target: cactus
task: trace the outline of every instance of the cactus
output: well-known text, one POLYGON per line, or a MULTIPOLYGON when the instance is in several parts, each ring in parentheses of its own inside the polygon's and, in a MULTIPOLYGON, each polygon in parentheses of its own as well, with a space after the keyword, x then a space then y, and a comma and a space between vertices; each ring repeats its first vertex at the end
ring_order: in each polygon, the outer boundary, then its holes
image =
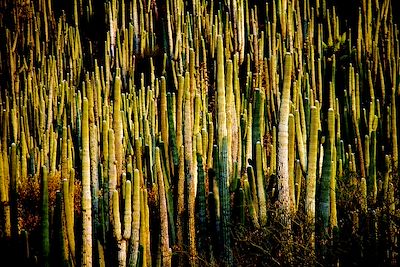
POLYGON ((205 176, 202 157, 202 152, 200 148, 201 146, 201 135, 199 132, 197 135, 197 139, 196 143, 198 148, 197 150, 198 180, 198 184, 197 197, 199 217, 198 223, 199 227, 199 241, 198 239, 199 254, 204 254, 206 250, 206 245, 207 225, 206 220, 207 216, 206 209, 206 197, 205 180, 205 176))
POLYGON ((75 251, 75 237, 73 225, 73 215, 72 215, 74 211, 73 208, 73 203, 70 203, 70 193, 69 182, 66 178, 63 181, 63 191, 62 189, 63 194, 64 210, 65 214, 66 228, 68 240, 69 247, 71 252, 71 255, 74 262, 76 258, 75 251))
POLYGON ((42 262, 43 266, 50 266, 50 261, 49 263, 50 257, 50 240, 49 217, 49 211, 48 188, 48 171, 46 166, 43 166, 42 169, 41 191, 42 199, 41 216, 42 238, 42 262))
POLYGON ((156 151, 156 169, 158 180, 158 184, 160 203, 160 219, 161 235, 160 239, 161 251, 161 256, 162 266, 171 266, 171 253, 169 245, 168 223, 168 219, 165 187, 164 186, 164 182, 163 173, 161 167, 160 150, 157 146, 156 151))
POLYGON ((116 240, 119 241, 122 239, 121 222, 120 218, 119 199, 119 194, 118 190, 114 189, 114 190, 112 193, 113 213, 112 211, 113 217, 112 219, 113 223, 113 235, 116 240))
POLYGON ((83 236, 82 253, 81 261, 82 266, 92 266, 92 220, 90 180, 90 171, 89 132, 89 122, 88 105, 88 101, 85 97, 83 101, 82 136, 82 214, 83 218, 82 227, 83 231, 82 236, 83 236))
POLYGON ((129 250, 128 266, 136 266, 138 259, 139 240, 140 222, 141 215, 140 210, 141 206, 140 197, 140 183, 139 170, 135 168, 134 173, 133 179, 132 202, 132 214, 131 237, 129 250))
POLYGON ((262 169, 262 164, 261 151, 262 147, 260 142, 257 142, 256 147, 256 170, 257 168, 256 174, 257 188, 258 198, 257 196, 259 207, 259 212, 260 224, 261 226, 265 226, 267 222, 267 214, 266 201, 265 186, 264 181, 265 181, 262 169))
POLYGON ((294 171, 295 165, 295 148, 294 150, 295 144, 295 123, 293 114, 289 114, 288 131, 289 138, 288 143, 288 161, 289 167, 288 165, 289 180, 288 178, 289 190, 290 204, 293 210, 296 211, 296 203, 295 190, 296 192, 295 185, 295 169, 294 171))
MULTIPOLYGON (((115 155, 117 175, 117 178, 121 176, 124 162, 123 161, 124 154, 123 145, 123 134, 121 112, 121 80, 119 76, 116 76, 115 79, 114 89, 113 116, 113 128, 115 135, 115 155)), ((119 179, 117 179, 117 184, 119 184, 119 179)), ((119 70, 116 71, 119 73, 119 70)))
POLYGON ((227 166, 227 159, 226 161, 227 153, 227 140, 225 137, 222 141, 222 148, 220 153, 219 168, 219 191, 221 202, 221 232, 222 236, 223 256, 223 260, 228 266, 232 265, 232 256, 230 236, 229 226, 230 220, 230 201, 229 192, 227 186, 228 173, 227 166))
POLYGON ((291 78, 292 68, 292 55, 288 52, 285 56, 284 71, 284 81, 279 113, 278 139, 277 156, 277 168, 278 190, 279 194, 278 197, 279 205, 281 210, 282 222, 285 227, 290 227, 290 218, 293 208, 293 207, 290 201, 289 182, 288 155, 289 151, 288 142, 289 144, 288 137, 289 104, 290 96, 291 78))
MULTIPOLYGON (((185 121, 184 128, 184 136, 185 158, 185 174, 188 186, 188 209, 189 241, 189 247, 190 261, 191 265, 195 264, 196 253, 195 230, 195 189, 193 176, 193 141, 191 121, 190 119, 185 121)), ((191 118, 192 110, 191 104, 189 83, 190 83, 189 73, 185 73, 185 93, 184 112, 186 118, 191 118)))
MULTIPOLYGON (((185 166, 184 157, 184 148, 182 145, 180 148, 179 157, 178 178, 178 186, 177 193, 178 191, 177 208, 176 224, 177 234, 177 246, 182 249, 183 245, 183 223, 185 195, 184 193, 185 175, 185 166)), ((180 256, 179 261, 179 265, 182 266, 183 264, 182 259, 180 256)))
MULTIPOLYGON (((311 110, 311 121, 310 138, 307 173, 306 192, 305 206, 307 219, 311 224, 312 229, 315 222, 315 205, 316 187, 317 165, 318 140, 318 112, 316 107, 312 105, 311 110)), ((314 244, 314 238, 312 233, 312 235, 310 240, 310 244, 313 248, 314 244)))
POLYGON ((0 239, 28 264, 38 259, 40 265, 139 265, 243 265, 243 259, 256 265, 272 263, 276 265, 312 265, 318 262, 348 265, 348 255, 352 255, 353 265, 365 262, 396 265, 396 234, 398 154, 397 112, 399 67, 398 31, 394 1, 361 1, 357 16, 347 19, 340 5, 335 7, 331 1, 274 1, 256 6, 254 1, 235 0, 218 3, 214 1, 130 1, 112 0, 101 3, 94 1, 7 1, 0 1, 0 33, 5 42, 0 48, 1 98, 0 185, 0 239), (278 241, 270 228, 278 225, 294 231, 279 232, 278 241), (41 242, 35 245, 36 227, 43 227, 41 242), (254 236, 266 238, 268 246, 253 243, 254 236), (350 238, 357 238, 358 248, 348 246, 350 238), (384 154, 386 164, 379 164, 379 160, 384 154), (98 21, 103 21, 106 27, 99 27, 98 21))
POLYGON ((56 193, 56 203, 54 211, 54 217, 55 231, 54 236, 55 234, 54 243, 54 252, 55 256, 54 263, 61 266, 68 266, 67 248, 65 244, 65 234, 64 229, 62 212, 63 208, 62 198, 62 194, 59 190, 56 193))
POLYGON ((10 203, 10 207, 11 233, 11 237, 14 243, 15 246, 16 244, 18 239, 19 233, 17 203, 18 199, 17 186, 17 180, 19 179, 18 174, 18 164, 19 162, 17 158, 17 148, 15 143, 11 143, 11 148, 10 161, 11 163, 9 188, 10 192, 9 195, 11 196, 9 197, 10 203))

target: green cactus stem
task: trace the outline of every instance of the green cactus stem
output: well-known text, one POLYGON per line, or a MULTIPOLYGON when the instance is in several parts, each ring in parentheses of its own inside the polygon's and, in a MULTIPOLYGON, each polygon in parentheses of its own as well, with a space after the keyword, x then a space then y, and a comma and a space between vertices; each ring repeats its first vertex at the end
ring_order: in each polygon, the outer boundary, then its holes
POLYGON ((42 200, 41 213, 41 220, 42 242, 42 247, 41 249, 42 257, 41 261, 44 267, 50 266, 50 240, 49 217, 49 211, 48 178, 48 171, 46 166, 42 167, 41 191, 42 200))

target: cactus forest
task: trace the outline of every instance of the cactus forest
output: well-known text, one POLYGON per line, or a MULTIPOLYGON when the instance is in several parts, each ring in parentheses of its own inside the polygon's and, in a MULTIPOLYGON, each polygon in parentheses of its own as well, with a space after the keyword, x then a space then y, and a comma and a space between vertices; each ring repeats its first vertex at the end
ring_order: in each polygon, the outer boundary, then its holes
POLYGON ((400 122, 397 106, 400 100, 400 68, 399 11, 394 0, 357 0, 353 1, 309 0, 164 0, 1 0, 0 6, 0 251, 2 266, 337 266, 371 265, 382 266, 400 265, 399 150, 397 126, 400 122))

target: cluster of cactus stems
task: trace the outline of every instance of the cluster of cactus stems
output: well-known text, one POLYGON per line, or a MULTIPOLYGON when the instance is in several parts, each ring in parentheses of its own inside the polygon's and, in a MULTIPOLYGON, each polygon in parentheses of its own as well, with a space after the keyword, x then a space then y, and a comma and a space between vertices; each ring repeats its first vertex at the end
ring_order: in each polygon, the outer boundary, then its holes
MULTIPOLYGON (((362 229, 363 218, 374 218, 368 237, 379 243, 377 212, 387 211, 391 218, 398 218, 398 161, 397 104, 400 94, 400 55, 399 30, 393 19, 392 1, 360 0, 357 23, 349 25, 339 18, 338 11, 329 1, 291 0, 267 1, 257 6, 251 0, 205 1, 108 0, 100 4, 93 0, 66 1, 67 11, 61 12, 61 5, 49 0, 5 0, 0 5, 0 34, 5 43, 0 48, 0 111, 0 164, 1 238, 15 245, 24 242, 24 254, 43 266, 156 266, 217 264, 236 265, 232 232, 238 224, 261 230, 274 221, 279 221, 286 239, 292 234, 294 218, 301 216, 310 232, 306 239, 311 252, 318 254, 318 261, 328 261, 327 247, 341 230, 339 222, 346 212, 338 210, 338 182, 359 191, 359 208, 350 216, 353 230, 362 229), (29 235, 19 217, 25 211, 18 205, 28 180, 40 184, 40 245, 36 246, 36 258, 30 255, 29 235), (55 184, 57 192, 51 192, 49 184, 55 184)), ((386 261, 396 262, 398 228, 394 219, 390 220, 387 234, 386 261)))

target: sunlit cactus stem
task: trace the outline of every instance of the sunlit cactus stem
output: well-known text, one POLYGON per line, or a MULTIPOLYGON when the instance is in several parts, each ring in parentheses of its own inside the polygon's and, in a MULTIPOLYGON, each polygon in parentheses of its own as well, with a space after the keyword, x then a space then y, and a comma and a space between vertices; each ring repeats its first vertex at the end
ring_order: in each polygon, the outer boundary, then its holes
MULTIPOLYGON (((184 213, 184 208, 185 196, 184 192, 185 178, 185 165, 184 152, 184 148, 182 145, 180 148, 179 155, 178 178, 178 186, 177 193, 178 191, 176 223, 177 235, 177 244, 178 248, 182 249, 184 240, 183 241, 184 213)), ((178 264, 179 266, 183 266, 183 257, 179 255, 178 260, 178 264)))
POLYGON ((125 197, 124 206, 123 229, 123 233, 122 235, 124 239, 130 239, 131 235, 132 210, 131 206, 132 192, 132 188, 131 184, 132 184, 130 180, 125 180, 124 199, 125 197))
POLYGON ((2 219, 3 223, 2 230, 4 231, 4 235, 7 239, 11 237, 11 226, 10 211, 8 183, 8 169, 7 171, 5 170, 7 166, 8 160, 3 161, 3 154, 6 155, 6 149, 2 150, 1 147, 1 141, 0 144, 0 200, 2 204, 3 210, 2 219))
POLYGON ((54 266, 202 266, 281 265, 286 266, 321 265, 399 265, 398 222, 399 209, 398 118, 397 104, 400 96, 400 43, 396 1, 363 0, 352 6, 332 0, 272 0, 268 1, 240 0, 212 1, 156 0, 80 0, 58 1, 0 0, 0 113, 0 249, 15 265, 54 266))
POLYGON ((133 177, 132 202, 132 223, 131 236, 129 250, 128 266, 136 266, 138 259, 139 240, 140 234, 139 236, 140 226, 140 218, 141 214, 140 210, 141 206, 140 197, 140 177, 139 170, 135 168, 133 177))
POLYGON ((282 222, 285 227, 290 227, 290 218, 293 208, 290 201, 289 182, 289 171, 288 167, 289 151, 288 129, 289 125, 289 114, 290 110, 289 108, 290 94, 292 70, 292 55, 288 52, 285 56, 284 71, 284 80, 279 114, 277 158, 277 166, 278 192, 279 209, 281 210, 282 222))
POLYGON ((64 210, 66 225, 66 229, 67 233, 68 243, 73 261, 75 261, 75 237, 73 225, 73 218, 72 214, 74 211, 70 209, 73 209, 74 207, 72 202, 72 207, 70 201, 70 195, 69 182, 66 178, 63 181, 63 188, 62 193, 63 191, 64 210))
POLYGON ((92 221, 91 198, 91 193, 90 182, 91 180, 90 171, 89 132, 89 122, 88 105, 88 101, 85 97, 83 101, 82 132, 82 215, 83 219, 82 232, 83 239, 82 240, 82 251, 81 262, 82 266, 92 266, 92 221))
POLYGON ((113 128, 115 135, 115 155, 117 179, 117 184, 119 184, 119 177, 121 176, 124 162, 124 158, 123 135, 123 128, 121 114, 121 80, 118 75, 115 79, 114 91, 113 122, 113 128))
POLYGON ((113 235, 116 240, 119 241, 122 239, 121 224, 120 216, 119 203, 119 194, 118 190, 115 189, 112 193, 113 210, 112 214, 113 216, 112 220, 113 224, 113 235))
POLYGON ((187 206, 188 214, 188 229, 189 249, 190 265, 196 265, 196 248, 195 221, 195 185, 193 175, 193 139, 192 122, 191 118, 193 117, 192 110, 190 95, 190 81, 189 74, 187 71, 185 74, 185 86, 184 109, 184 115, 185 119, 184 126, 184 160, 184 167, 188 190, 187 206))
POLYGON ((165 190, 164 183, 164 179, 161 164, 160 154, 160 150, 157 146, 156 151, 156 169, 158 181, 159 196, 160 206, 160 221, 161 235, 160 239, 161 251, 161 256, 162 266, 171 266, 171 250, 169 246, 168 222, 168 215, 165 190))
MULTIPOLYGON (((318 139, 318 116, 319 116, 317 108, 315 106, 311 106, 311 119, 310 140, 308 157, 306 191, 305 207, 307 219, 309 223, 312 230, 313 231, 315 223, 315 203, 316 189, 317 167, 318 139)), ((315 238, 314 233, 311 233, 310 244, 313 248, 315 244, 315 238)))
POLYGON ((289 167, 288 165, 289 179, 289 194, 291 206, 293 207, 294 211, 296 211, 296 206, 295 185, 295 120, 293 114, 289 114, 288 135, 289 133, 288 151, 289 155, 288 156, 288 161, 289 167))

